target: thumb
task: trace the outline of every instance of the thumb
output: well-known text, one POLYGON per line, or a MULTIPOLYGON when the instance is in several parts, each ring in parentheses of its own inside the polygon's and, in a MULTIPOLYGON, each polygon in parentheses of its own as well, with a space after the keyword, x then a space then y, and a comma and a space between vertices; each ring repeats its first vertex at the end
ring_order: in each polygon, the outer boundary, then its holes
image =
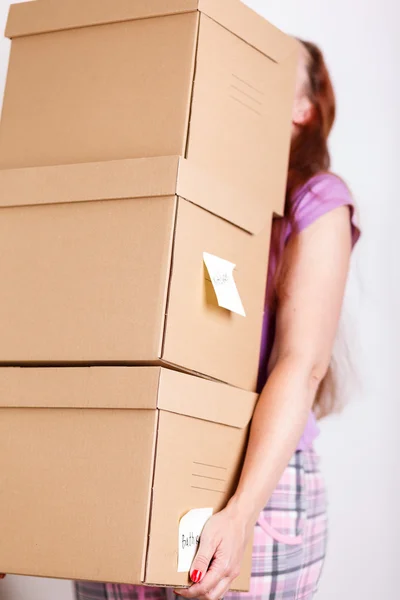
POLYGON ((203 578, 207 571, 214 556, 216 549, 207 537, 202 536, 200 540, 199 548, 196 555, 191 567, 190 574, 191 581, 194 583, 199 583, 203 578))

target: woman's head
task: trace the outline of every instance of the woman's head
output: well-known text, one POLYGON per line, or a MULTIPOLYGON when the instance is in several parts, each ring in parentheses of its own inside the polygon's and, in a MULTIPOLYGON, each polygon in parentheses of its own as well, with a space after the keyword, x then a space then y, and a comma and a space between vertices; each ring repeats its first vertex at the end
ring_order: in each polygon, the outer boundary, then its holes
POLYGON ((323 55, 317 46, 309 42, 301 41, 301 48, 298 66, 296 87, 292 118, 292 143, 289 168, 288 189, 288 199, 289 203, 294 191, 300 186, 304 185, 314 174, 328 170, 330 166, 330 158, 328 148, 328 138, 334 123, 336 110, 335 97, 331 80, 323 55))

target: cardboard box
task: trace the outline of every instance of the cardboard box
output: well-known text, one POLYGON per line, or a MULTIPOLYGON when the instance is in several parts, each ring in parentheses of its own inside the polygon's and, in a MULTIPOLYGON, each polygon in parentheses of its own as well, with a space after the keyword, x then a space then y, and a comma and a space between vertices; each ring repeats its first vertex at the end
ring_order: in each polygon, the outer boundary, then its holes
MULTIPOLYGON (((180 519, 191 509, 212 508, 217 511, 224 507, 235 489, 246 443, 248 427, 256 401, 254 394, 192 376, 155 367, 88 368, 0 368, 0 503, 1 525, 0 563, 3 571, 16 574, 101 581, 181 586, 188 584, 188 573, 177 573, 180 519)), ((246 590, 249 582, 251 550, 249 546, 240 576, 233 584, 234 589, 246 590)))
POLYGON ((239 191, 219 184, 183 159, 167 157, 53 167, 0 171, 0 255, 7 258, 0 262, 0 363, 5 364, 161 364, 201 374, 252 391, 256 388, 273 205, 263 196, 243 197, 239 191), (246 312, 246 318, 218 306, 213 286, 203 261, 204 251, 235 264, 234 278, 246 312))
POLYGON ((286 183, 291 124, 291 111, 299 43, 274 27, 238 0, 37 0, 11 6, 6 35, 13 39, 0 134, 0 168, 14 168, 173 155, 183 156, 222 180, 228 181, 248 195, 268 194, 283 201, 286 183))

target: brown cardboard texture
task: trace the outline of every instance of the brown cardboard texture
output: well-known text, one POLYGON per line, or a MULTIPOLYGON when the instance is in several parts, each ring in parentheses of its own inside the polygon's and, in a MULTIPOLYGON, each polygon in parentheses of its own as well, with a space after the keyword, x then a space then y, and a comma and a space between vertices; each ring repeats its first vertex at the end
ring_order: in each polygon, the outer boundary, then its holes
POLYGON ((282 213, 289 155, 291 113, 298 48, 297 42, 277 29, 238 0, 109 0, 38 0, 11 6, 7 29, 12 45, 0 133, 0 168, 14 168, 173 155, 185 156, 217 178, 230 182, 249 196, 263 194, 272 199, 276 212, 282 213))
MULTIPOLYGON (((0 562, 2 570, 14 574, 139 584, 183 586, 188 584, 188 573, 177 573, 179 520, 191 509, 210 507, 217 511, 224 507, 234 491, 240 471, 250 421, 256 401, 255 395, 232 387, 157 367, 95 367, 91 368, 0 368, 0 512, 2 519, 0 562)), ((251 546, 249 546, 240 575, 232 587, 241 591, 248 589, 251 561, 251 546)))
POLYGON ((272 208, 264 197, 244 198, 204 176, 184 159, 165 157, 4 171, 0 171, 0 254, 8 258, 0 263, 1 292, 0 297, 0 363, 7 364, 167 364, 254 391, 256 387, 270 237, 272 208), (233 276, 246 312, 245 317, 220 307, 203 261, 204 251, 237 265, 233 276), (247 224, 247 201, 257 215, 264 215, 265 227, 253 236, 230 221, 247 224))

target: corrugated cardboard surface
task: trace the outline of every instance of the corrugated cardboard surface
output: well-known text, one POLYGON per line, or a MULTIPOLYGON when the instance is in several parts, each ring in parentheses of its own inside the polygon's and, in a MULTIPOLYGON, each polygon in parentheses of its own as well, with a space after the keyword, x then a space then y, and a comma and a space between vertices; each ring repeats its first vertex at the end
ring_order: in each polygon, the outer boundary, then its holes
MULTIPOLYGON (((188 507, 212 507, 216 510, 222 509, 226 504, 226 500, 234 493, 237 480, 235 476, 239 471, 247 437, 245 431, 230 428, 200 420, 193 420, 188 417, 161 411, 157 444, 157 458, 154 482, 151 525, 146 572, 146 581, 150 584, 161 581, 184 585, 187 581, 185 573, 171 581, 170 575, 177 563, 177 553, 170 540, 176 539, 176 523, 188 511, 188 507), (151 532, 164 531, 162 536, 151 535, 151 532), (171 482, 171 465, 175 476, 171 482)), ((243 578, 233 584, 234 589, 245 588, 250 566, 247 562, 243 578)))
POLYGON ((167 361, 230 383, 249 390, 255 389, 257 379, 265 290, 271 222, 257 236, 252 236, 221 219, 216 219, 210 214, 183 200, 179 200, 172 271, 163 352, 163 358, 167 361), (214 291, 201 259, 204 251, 229 260, 237 265, 233 274, 246 311, 246 318, 222 309, 217 304, 214 291))
POLYGON ((170 274, 176 200, 172 197, 166 198, 124 200, 8 208, 1 209, 0 228, 1 254, 9 259, 1 263, 0 271, 3 283, 0 298, 1 318, 0 362, 101 362, 156 360, 161 356, 166 302, 170 274))
POLYGON ((38 0, 34 3, 28 2, 11 5, 7 26, 6 35, 11 38, 35 34, 65 30, 96 25, 115 23, 193 12, 197 11, 199 0, 134 0, 97 0, 93 2, 82 0, 38 0))
MULTIPOLYGON (((101 200, 111 200, 131 198, 162 197, 176 195, 178 174, 181 180, 182 164, 188 162, 178 157, 168 156, 163 157, 67 165, 51 167, 0 170, 0 207, 40 205, 101 200)), ((184 168, 188 180, 193 181, 193 168, 184 168)), ((200 187, 204 174, 196 178, 196 185, 200 187)), ((196 202, 201 206, 201 198, 196 198, 196 202)), ((227 195, 222 192, 226 203, 227 195)), ((208 185, 203 180, 203 186, 208 185)))
POLYGON ((184 4, 181 0, 138 2, 102 0, 96 3, 83 0, 60 3, 55 0, 39 1, 12 6, 8 31, 13 39, 0 134, 0 168, 13 168, 172 155, 185 156, 216 178, 226 182, 249 196, 268 195, 275 211, 281 213, 283 209, 290 139, 290 127, 298 44, 237 0, 200 0, 184 4))
MULTIPOLYGON (((38 368, 2 367, 0 371, 0 408, 43 408, 66 409, 72 408, 103 409, 134 409, 153 410, 158 407, 158 392, 161 373, 168 382, 174 375, 172 371, 170 376, 158 367, 145 367, 125 368, 121 367, 67 368, 58 367, 50 368, 38 368)), ((174 386, 178 386, 182 380, 174 378, 170 387, 170 392, 166 394, 167 398, 175 399, 174 386)), ((196 378, 193 383, 195 390, 199 389, 196 378)), ((229 395, 230 399, 235 396, 233 390, 229 395)), ((236 394, 243 393, 237 389, 236 394)))
POLYGON ((107 581, 140 583, 144 578, 147 538, 147 521, 150 505, 150 496, 157 417, 156 411, 87 410, 77 409, 8 409, 0 409, 0 446, 1 484, 0 504, 3 517, 0 556, 2 567, 7 573, 73 579, 89 579, 107 581))
POLYGON ((215 21, 244 41, 276 62, 282 62, 295 50, 296 42, 266 20, 240 0, 199 0, 199 9, 202 13, 215 21))
MULTIPOLYGON (((219 385, 217 389, 214 382, 196 377, 182 377, 180 373, 167 369, 161 369, 160 376, 160 391, 157 408, 181 415, 191 416, 203 420, 226 425, 237 428, 245 428, 251 420, 254 408, 253 403, 248 401, 250 397, 248 393, 233 387, 219 385), (214 395, 218 389, 218 402, 214 395)), ((146 373, 149 369, 142 368, 146 373)))
POLYGON ((198 24, 198 12, 154 19, 146 19, 19 38, 12 43, 7 84, 0 130, 0 168, 27 166, 39 166, 170 155, 184 155, 189 114, 198 24))
POLYGON ((62 0, 37 0, 34 5, 32 2, 11 5, 6 34, 10 38, 47 32, 135 20, 200 11, 277 62, 283 60, 290 50, 286 36, 278 29, 266 21, 242 2, 237 0, 171 0, 137 0, 133 3, 129 0, 99 0, 92 2, 85 0, 68 0, 68 4, 62 0))
POLYGON ((275 206, 270 195, 266 198, 263 194, 247 194, 230 183, 185 159, 177 156, 167 156, 152 158, 129 159, 96 163, 72 164, 52 167, 29 168, 0 170, 0 207, 23 206, 102 200, 111 200, 131 198, 163 197, 177 194, 193 203, 251 233, 259 233, 270 219, 275 206))
POLYGON ((229 222, 229 215, 246 226, 246 198, 236 195, 234 210, 230 206, 230 188, 219 184, 183 159, 170 157, 4 171, 0 171, 0 253, 8 259, 0 263, 1 290, 0 297, 0 362, 8 364, 34 363, 47 364, 145 363, 161 361, 251 390, 255 390, 263 313, 272 208, 262 196, 250 203, 264 218, 263 230, 254 235, 229 222), (236 263, 235 278, 247 314, 245 318, 219 307, 203 261, 204 251, 236 263), (191 201, 193 192, 195 202, 205 205, 207 211, 191 201), (215 213, 226 216, 220 219, 209 211, 215 209, 215 213), (178 190, 187 200, 175 196, 178 190))
MULTIPOLYGON (((178 523, 181 517, 192 508, 212 507, 217 510, 225 504, 234 488, 246 439, 246 429, 254 408, 256 396, 224 385, 157 368, 52 368, 34 369, 0 368, 0 461, 1 477, 0 510, 3 517, 0 563, 8 573, 79 579, 164 585, 184 585, 188 583, 187 574, 177 574, 178 523), (218 468, 222 474, 219 481, 210 478, 210 470, 218 468), (230 414, 217 406, 221 399, 224 409, 230 402, 230 414), (207 421, 197 416, 198 410, 207 412, 207 421), (150 531, 150 543, 147 551, 148 527, 150 531), (205 402, 206 407, 198 407, 199 401, 205 402)), ((243 590, 248 583, 250 564, 248 553, 241 576, 233 587, 243 590)))
POLYGON ((267 202, 271 202, 276 213, 282 214, 287 178, 294 76, 297 63, 297 52, 292 52, 282 64, 269 60, 237 37, 232 35, 203 14, 200 21, 200 28, 187 155, 188 159, 205 170, 236 187, 246 196, 264 197, 267 202))

